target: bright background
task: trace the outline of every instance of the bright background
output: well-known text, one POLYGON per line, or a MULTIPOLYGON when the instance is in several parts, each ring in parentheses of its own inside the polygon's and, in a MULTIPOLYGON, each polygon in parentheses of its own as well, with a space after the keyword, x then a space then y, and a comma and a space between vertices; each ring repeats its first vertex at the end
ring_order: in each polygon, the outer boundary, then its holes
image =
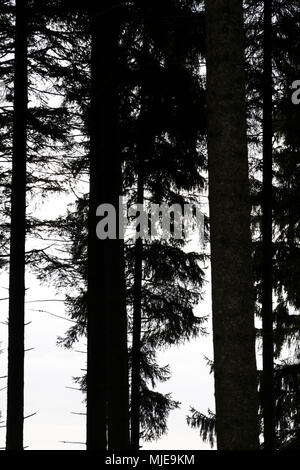
MULTIPOLYGON (((49 286, 39 284, 33 274, 28 273, 26 280, 26 349, 35 348, 25 353, 25 416, 37 413, 25 420, 25 435, 24 444, 31 450, 68 450, 85 449, 85 416, 73 413, 85 413, 84 395, 80 391, 72 389, 77 387, 72 378, 81 375, 86 365, 86 355, 78 351, 86 351, 86 342, 82 340, 73 350, 66 350, 56 345, 58 336, 63 336, 72 323, 66 319, 54 317, 51 313, 65 318, 63 292, 57 292, 49 286)), ((211 449, 208 445, 202 442, 198 431, 187 427, 186 418, 191 406, 206 414, 208 408, 214 411, 213 377, 204 357, 213 358, 211 333, 178 347, 173 347, 158 354, 160 365, 169 364, 172 372, 172 378, 156 389, 166 393, 171 392, 174 399, 181 402, 181 408, 170 413, 168 433, 158 441, 144 444, 143 449, 187 449, 211 449)), ((8 301, 4 300, 8 295, 8 273, 0 275, 0 340, 2 353, 0 357, 0 376, 7 375, 7 325, 6 327, 8 301)), ((59 213, 67 206, 56 196, 36 209, 41 213, 46 213, 48 217, 59 213)), ((197 314, 201 316, 211 314, 209 281, 206 286, 205 298, 197 308, 197 314)), ((3 426, 5 425, 6 393, 6 379, 2 378, 0 382, 0 409, 2 414, 3 426)), ((0 427, 0 448, 5 447, 5 426, 0 427)), ((211 331, 210 322, 207 331, 211 331)))

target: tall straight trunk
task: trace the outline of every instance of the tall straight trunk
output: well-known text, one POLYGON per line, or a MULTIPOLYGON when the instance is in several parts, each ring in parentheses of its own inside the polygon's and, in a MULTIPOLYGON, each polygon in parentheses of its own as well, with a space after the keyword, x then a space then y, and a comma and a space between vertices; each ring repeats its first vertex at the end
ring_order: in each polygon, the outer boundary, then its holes
POLYGON ((263 423, 264 421, 264 450, 274 450, 275 440, 274 405, 273 378, 274 369, 273 356, 273 316, 272 293, 272 38, 272 0, 264 0, 264 39, 263 43, 264 53, 263 90, 263 188, 262 217, 262 241, 263 245, 262 266, 262 307, 263 329, 263 366, 262 389, 263 423))
POLYGON ((11 191, 11 225, 10 248, 9 297, 9 328, 8 363, 7 414, 6 445, 7 450, 23 450, 24 393, 24 329, 25 311, 24 307, 25 287, 25 252, 26 208, 26 163, 27 125, 27 10, 28 6, 26 0, 16 0, 15 51, 14 103, 13 144, 12 176, 11 191))
POLYGON ((213 327, 215 379, 216 419, 217 442, 219 450, 251 450, 258 449, 258 406, 255 349, 254 310, 252 286, 249 183, 248 178, 245 96, 243 15, 242 0, 206 0, 206 7, 208 132, 209 190, 211 245, 212 291, 213 327))
MULTIPOLYGON (((130 445, 129 430, 129 382, 127 338, 127 319, 126 300, 124 246, 124 240, 108 240, 107 247, 107 280, 109 284, 107 287, 108 303, 108 333, 107 337, 108 341, 108 418, 108 450, 124 450, 129 449, 130 445)), ((118 186, 119 190, 117 194, 121 194, 121 180, 120 178, 118 186)), ((114 206, 117 208, 118 201, 116 198, 114 206)), ((119 167, 119 176, 121 176, 121 164, 119 167)))
MULTIPOLYGON (((142 311, 142 277, 143 271, 142 267, 143 253, 143 243, 142 238, 137 238, 135 245, 135 261, 134 284, 133 324, 132 343, 132 363, 131 386, 131 448, 137 450, 139 449, 140 424, 141 384, 141 372, 140 368, 141 356, 141 333, 142 311)), ((143 204, 144 200, 144 156, 140 148, 138 166, 138 177, 137 200, 138 204, 143 204)))
POLYGON ((118 140, 118 116, 119 104, 118 75, 118 39, 120 28, 118 17, 113 16, 112 2, 101 2, 101 7, 92 5, 91 9, 92 19, 91 97, 90 136, 90 186, 88 252, 88 328, 87 401, 87 450, 124 449, 129 448, 129 402, 128 379, 127 328, 125 294, 124 255, 123 240, 115 239, 99 240, 96 235, 96 225, 99 220, 96 216, 96 209, 101 204, 112 204, 116 209, 118 219, 118 205, 122 187, 121 163, 118 140))
MULTIPOLYGON (((99 59, 97 33, 98 24, 93 10, 91 10, 92 34, 91 73, 91 105, 90 128, 90 178, 89 201, 88 232, 88 290, 87 297, 88 307, 87 332, 87 450, 107 450, 107 421, 106 417, 107 383, 107 377, 106 364, 108 360, 106 348, 106 341, 107 329, 104 305, 106 289, 103 272, 104 268, 102 246, 96 235, 96 210, 101 201, 103 186, 99 187, 99 177, 101 170, 101 161, 110 156, 101 151, 105 144, 104 140, 106 133, 104 118, 100 113, 102 109, 100 105, 102 96, 104 101, 106 96, 104 92, 104 77, 99 77, 99 59)), ((110 52, 109 43, 106 50, 110 52)), ((106 103, 103 101, 103 108, 106 103)), ((107 59, 104 55, 103 60, 107 59)))
MULTIPOLYGON (((143 239, 140 237, 136 239, 135 248, 134 292, 133 309, 132 353, 131 376, 131 403, 130 414, 131 436, 131 449, 139 450, 141 407, 141 339, 142 317, 142 288, 143 266, 143 239)), ((141 91, 141 109, 139 119, 140 124, 139 135, 137 141, 137 156, 138 160, 137 177, 137 203, 143 206, 144 200, 145 166, 145 161, 146 155, 149 150, 149 127, 146 123, 146 110, 147 102, 145 88, 142 84, 141 91)), ((146 66, 148 58, 149 48, 148 39, 145 32, 145 26, 143 25, 142 65, 146 71, 146 66)))

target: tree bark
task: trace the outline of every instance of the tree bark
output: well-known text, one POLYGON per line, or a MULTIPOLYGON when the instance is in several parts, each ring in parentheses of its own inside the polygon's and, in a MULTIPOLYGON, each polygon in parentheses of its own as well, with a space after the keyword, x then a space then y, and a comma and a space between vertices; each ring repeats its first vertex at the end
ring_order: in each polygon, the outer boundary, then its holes
POLYGON ((274 371, 273 354, 273 316, 272 293, 272 180, 272 0, 264 0, 264 41, 263 41, 264 53, 263 90, 263 191, 262 214, 262 241, 263 245, 262 266, 262 308, 263 330, 263 366, 262 389, 262 399, 264 430, 264 450, 274 450, 275 440, 274 405, 273 378, 274 371))
POLYGON ((23 450, 24 393, 24 331, 25 311, 24 307, 25 289, 25 241, 26 219, 26 155, 27 133, 27 12, 28 5, 26 0, 16 0, 15 52, 14 103, 13 142, 12 176, 11 191, 11 225, 10 248, 9 297, 9 328, 7 408, 6 450, 23 450))
POLYGON ((120 29, 120 23, 111 2, 101 2, 101 7, 93 5, 91 9, 92 17, 91 98, 90 134, 90 184, 88 254, 88 354, 87 377, 87 450, 114 450, 129 448, 129 401, 128 378, 127 327, 125 293, 124 256, 124 241, 117 238, 101 240, 96 237, 96 225, 98 221, 96 210, 99 205, 105 203, 112 204, 116 209, 118 218, 119 197, 122 193, 122 178, 120 152, 118 138, 119 100, 118 78, 120 72, 118 68, 118 40, 120 29))
POLYGON ((250 213, 247 148, 245 97, 244 50, 243 16, 242 0, 206 0, 207 70, 208 142, 209 177, 209 194, 211 246, 213 328, 215 376, 216 419, 217 442, 219 450, 251 450, 258 449, 258 407, 255 350, 254 306, 251 258, 250 213))

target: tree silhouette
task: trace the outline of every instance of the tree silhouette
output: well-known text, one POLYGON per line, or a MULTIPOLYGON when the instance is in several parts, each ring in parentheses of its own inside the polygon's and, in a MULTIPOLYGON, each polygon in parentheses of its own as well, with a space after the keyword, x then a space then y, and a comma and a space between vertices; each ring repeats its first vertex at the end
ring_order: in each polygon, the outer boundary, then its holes
POLYGON ((23 450, 24 376, 24 326, 25 320, 24 307, 25 285, 25 246, 26 202, 26 170, 27 124, 27 30, 28 6, 27 1, 16 0, 16 9, 15 50, 14 106, 13 143, 12 177, 11 190, 11 220, 10 253, 9 296, 9 330, 7 408, 7 425, 6 446, 7 450, 23 450))
POLYGON ((119 64, 118 39, 121 27, 117 3, 105 2, 99 7, 92 7, 91 96, 90 131, 91 140, 90 147, 89 237, 88 244, 88 324, 87 328, 88 348, 87 377, 87 450, 106 449, 106 432, 108 432, 108 449, 125 449, 129 447, 129 406, 127 344, 127 326, 125 296, 124 261, 124 248, 122 239, 114 239, 98 240, 95 229, 97 224, 96 213, 97 207, 102 203, 108 203, 118 208, 119 197, 122 193, 121 164, 118 133, 119 93, 118 86, 119 64), (99 332, 102 332, 102 341, 99 341, 99 332), (117 8, 111 12, 113 5, 117 8))
POLYGON ((208 143, 211 245, 214 352, 215 393, 216 397, 216 426, 218 449, 222 450, 247 449, 258 449, 257 383, 256 374, 254 337, 254 310, 252 288, 251 259, 250 214, 246 129, 246 121, 242 5, 241 1, 225 1, 220 2, 210 1, 206 2, 207 37, 207 88, 208 110, 208 143))

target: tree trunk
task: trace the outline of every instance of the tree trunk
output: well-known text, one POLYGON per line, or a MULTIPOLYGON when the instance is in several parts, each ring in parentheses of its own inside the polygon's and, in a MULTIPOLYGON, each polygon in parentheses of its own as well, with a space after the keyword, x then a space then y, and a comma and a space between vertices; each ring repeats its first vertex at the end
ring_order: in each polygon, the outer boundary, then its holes
MULTIPOLYGON (((128 365, 127 332, 127 319, 126 300, 124 246, 124 240, 107 240, 107 278, 109 283, 107 287, 108 303, 107 309, 108 313, 108 364, 108 446, 109 450, 122 450, 129 449, 130 445, 129 432, 129 388, 128 365)), ((116 194, 121 194, 121 180, 119 180, 119 192, 116 194)), ((121 165, 119 165, 119 174, 121 177, 121 165)), ((116 198, 115 205, 116 208, 118 201, 116 198)))
POLYGON ((26 164, 27 122, 27 6, 27 0, 16 0, 15 52, 14 103, 13 144, 12 178, 11 197, 11 226, 10 249, 9 298, 9 329, 8 362, 7 414, 7 423, 6 446, 7 450, 23 450, 24 393, 24 329, 25 311, 24 307, 25 287, 25 252, 26 208, 26 164))
MULTIPOLYGON (((136 240, 135 247, 134 295, 133 308, 132 354, 131 387, 131 412, 130 416, 131 430, 131 449, 139 450, 141 407, 141 339, 142 317, 142 288, 143 266, 143 240, 141 237, 136 240)), ((137 173, 137 203, 142 205, 144 202, 145 162, 146 155, 149 151, 149 147, 151 136, 149 133, 149 125, 147 124, 146 113, 147 99, 144 85, 142 85, 140 93, 141 93, 141 109, 139 119, 140 125, 138 130, 137 151, 138 164, 137 173)), ((143 35, 142 58, 141 65, 146 71, 149 51, 149 44, 145 29, 145 25, 143 25, 143 35)))
POLYGON ((264 430, 264 450, 274 450, 275 440, 274 407, 273 376, 274 370, 273 359, 273 317, 272 294, 272 42, 271 38, 272 32, 272 0, 264 0, 264 61, 263 84, 263 188, 262 217, 262 241, 263 245, 262 266, 262 307, 263 329, 263 366, 262 389, 262 399, 264 430))
POLYGON ((248 174, 245 98, 243 13, 242 8, 242 0, 206 0, 208 129, 209 190, 211 246, 213 329, 214 347, 216 414, 217 445, 219 450, 251 450, 258 449, 258 407, 255 350, 254 307, 252 284, 249 183, 248 174))
POLYGON ((123 240, 119 240, 117 226, 117 239, 99 240, 96 235, 96 225, 99 220, 96 216, 96 210, 99 205, 105 203, 112 204, 116 209, 118 219, 118 204, 122 189, 121 161, 118 140, 119 97, 118 82, 119 73, 118 66, 118 41, 120 26, 116 12, 112 7, 112 2, 101 2, 101 8, 92 5, 91 115, 90 120, 91 141, 90 146, 90 186, 88 256, 88 354, 87 377, 87 450, 124 449, 129 448, 129 402, 128 379, 127 328, 125 294, 124 257, 123 240))
MULTIPOLYGON (((142 310, 142 277, 143 271, 142 267, 143 253, 143 243, 142 238, 137 238, 135 245, 135 261, 134 284, 133 326, 132 341, 132 362, 131 385, 131 449, 139 450, 140 421, 140 404, 141 382, 140 358, 141 354, 141 332, 142 310)), ((138 177, 137 200, 138 204, 143 204, 144 200, 144 156, 142 153, 142 148, 140 148, 138 159, 138 177)))

